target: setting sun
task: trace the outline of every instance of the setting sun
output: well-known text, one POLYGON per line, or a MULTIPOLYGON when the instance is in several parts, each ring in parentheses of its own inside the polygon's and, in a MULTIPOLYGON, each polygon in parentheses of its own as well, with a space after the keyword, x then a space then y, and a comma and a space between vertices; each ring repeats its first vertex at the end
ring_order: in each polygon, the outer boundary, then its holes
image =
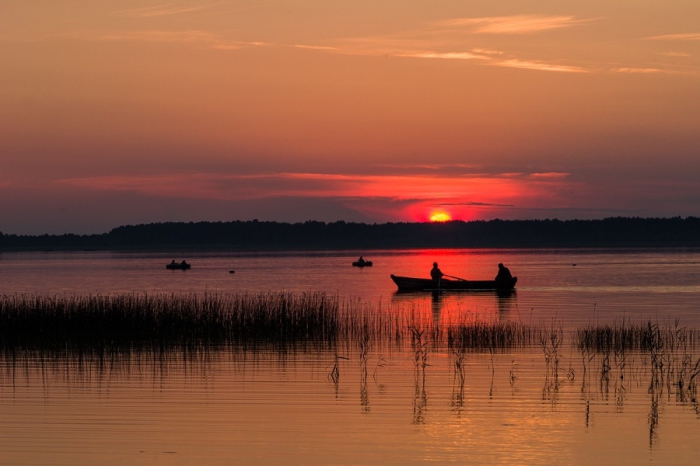
POLYGON ((448 214, 444 212, 434 212, 430 217, 430 221, 433 222, 443 222, 450 221, 452 217, 448 214))

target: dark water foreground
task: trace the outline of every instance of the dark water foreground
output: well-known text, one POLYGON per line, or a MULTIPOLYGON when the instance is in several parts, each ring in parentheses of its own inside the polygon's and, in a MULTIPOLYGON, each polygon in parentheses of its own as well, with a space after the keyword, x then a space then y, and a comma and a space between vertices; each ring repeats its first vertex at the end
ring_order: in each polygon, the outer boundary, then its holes
POLYGON ((474 319, 470 314, 435 320, 434 310, 373 305, 319 293, 203 294, 92 296, 11 295, 0 298, 0 450, 4 464, 406 464, 418 463, 519 464, 694 464, 700 434, 697 383, 700 372, 699 330, 672 323, 621 320, 610 324, 563 327, 553 321, 542 325, 474 319))

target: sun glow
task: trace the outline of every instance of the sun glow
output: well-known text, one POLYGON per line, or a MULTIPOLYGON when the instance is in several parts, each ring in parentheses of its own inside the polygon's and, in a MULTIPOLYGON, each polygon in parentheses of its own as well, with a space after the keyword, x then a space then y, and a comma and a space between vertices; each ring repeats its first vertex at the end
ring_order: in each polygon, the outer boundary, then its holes
POLYGON ((442 211, 438 211, 431 214, 430 219, 431 222, 446 222, 451 220, 451 216, 447 213, 442 211))

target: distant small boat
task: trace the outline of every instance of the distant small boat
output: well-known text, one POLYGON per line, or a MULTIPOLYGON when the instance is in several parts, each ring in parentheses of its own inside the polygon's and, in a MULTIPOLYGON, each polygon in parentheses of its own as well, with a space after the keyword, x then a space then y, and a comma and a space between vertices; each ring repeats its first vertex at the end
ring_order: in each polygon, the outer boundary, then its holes
POLYGON ((356 261, 352 263, 352 266, 358 267, 362 267, 371 266, 373 265, 372 261, 356 261))
POLYGON ((397 276, 392 274, 391 278, 398 287, 398 291, 457 291, 480 290, 493 290, 500 291, 513 289, 517 281, 517 277, 513 277, 511 280, 500 282, 493 280, 453 280, 443 279, 437 284, 432 279, 416 278, 397 276))
POLYGON ((184 261, 180 262, 182 263, 178 263, 172 262, 166 265, 166 269, 173 270, 187 270, 191 268, 191 264, 187 263, 184 261))

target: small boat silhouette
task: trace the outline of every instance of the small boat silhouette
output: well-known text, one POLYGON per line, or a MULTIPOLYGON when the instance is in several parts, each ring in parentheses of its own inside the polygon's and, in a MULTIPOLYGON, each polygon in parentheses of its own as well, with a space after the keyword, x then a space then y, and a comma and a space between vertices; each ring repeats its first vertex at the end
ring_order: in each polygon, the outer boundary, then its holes
POLYGON ((177 263, 173 260, 172 262, 166 265, 166 269, 173 270, 187 270, 191 268, 191 264, 190 264, 183 260, 182 262, 178 263, 177 263))

